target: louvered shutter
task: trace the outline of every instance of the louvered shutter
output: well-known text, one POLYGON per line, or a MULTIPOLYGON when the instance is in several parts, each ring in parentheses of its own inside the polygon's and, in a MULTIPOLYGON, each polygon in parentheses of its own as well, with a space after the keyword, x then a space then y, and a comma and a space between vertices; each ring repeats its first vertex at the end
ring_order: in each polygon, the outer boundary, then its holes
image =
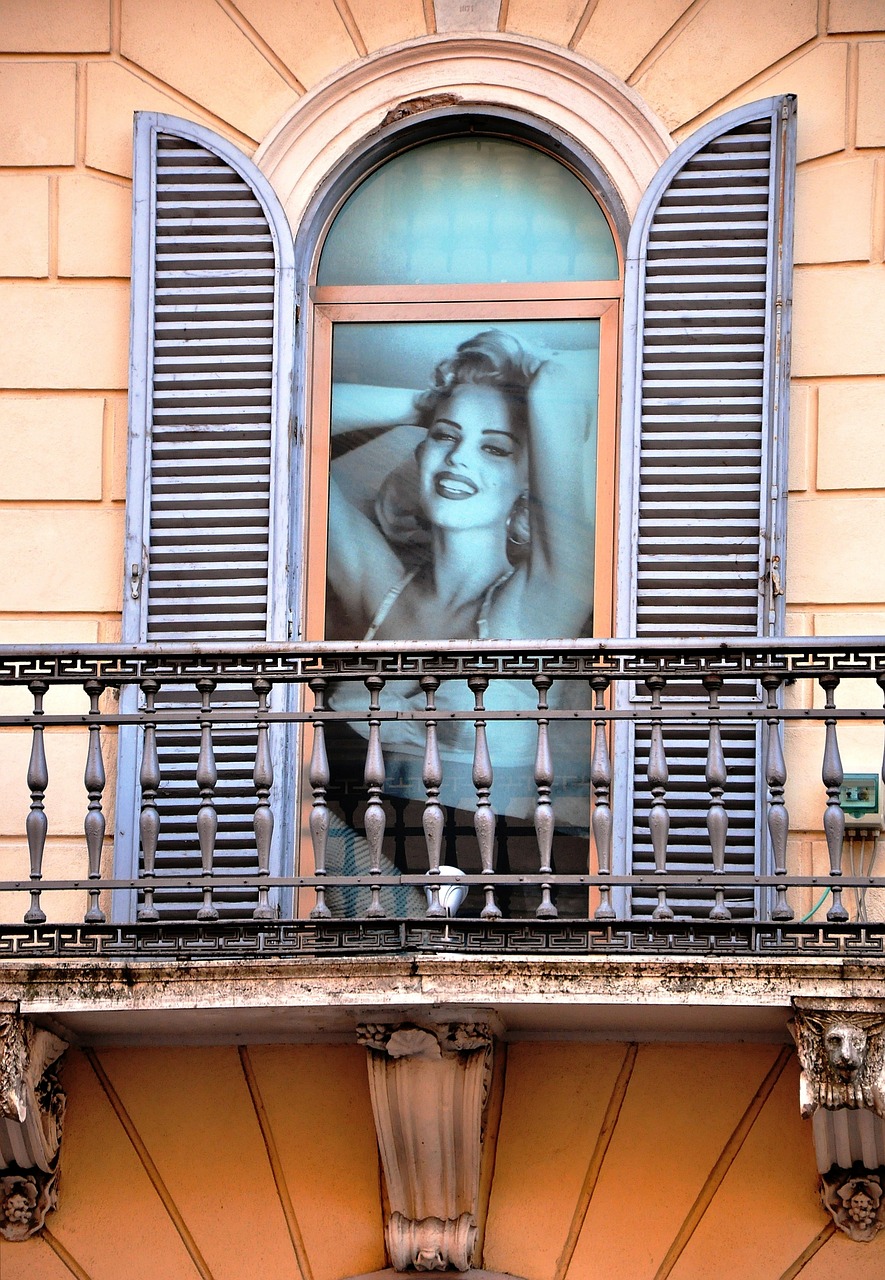
MULTIPOLYGON (((743 107, 713 122, 683 143, 665 163, 643 199, 628 245, 619 577, 618 634, 642 638, 715 640, 778 633, 783 629, 782 597, 774 591, 783 563, 793 173, 795 161, 795 99, 787 95, 743 107)), ((668 866, 684 870, 711 865, 705 818, 710 796, 704 779, 706 734, 682 724, 667 734, 671 825, 668 866)), ((751 872, 762 844, 758 738, 754 726, 733 724, 723 730, 729 775, 725 798, 730 818, 727 867, 751 872)), ((651 799, 647 779, 648 733, 638 729, 626 745, 618 823, 627 866, 638 872, 655 867, 647 823, 651 799)), ((680 915, 706 915, 710 904, 703 892, 686 892, 676 907, 680 915)), ((654 906, 652 899, 634 894, 632 913, 642 915, 654 906)), ((752 910, 752 899, 732 894, 733 913, 752 910)), ((730 691, 733 697, 756 697, 754 686, 730 691)), ((623 699, 643 696, 639 688, 622 692, 623 699)), ((670 696, 685 696, 688 690, 670 687, 670 696)))
MULTIPOLYGON (((141 114, 136 117, 134 187, 130 436, 123 641, 256 641, 287 639, 288 452, 294 320, 293 242, 285 215, 268 183, 249 160, 228 143, 204 128, 165 115, 141 114)), ((215 868, 230 872, 253 870, 257 860, 252 827, 254 733, 234 726, 216 732, 218 838, 215 868)), ((158 732, 162 785, 157 801, 161 817, 157 871, 200 869, 195 819, 199 801, 195 778, 198 742, 193 732, 158 732)), ((133 734, 121 739, 118 802, 117 865, 122 875, 137 868, 138 744, 133 734)), ((157 893, 158 910, 180 914, 196 909, 198 894, 157 893)), ((235 705, 255 698, 249 688, 219 687, 213 705, 235 705)), ((215 903, 224 914, 247 906, 239 890, 215 903)), ((164 690, 157 705, 181 705, 195 694, 164 690)), ((131 916, 136 904, 130 899, 114 907, 131 916)))

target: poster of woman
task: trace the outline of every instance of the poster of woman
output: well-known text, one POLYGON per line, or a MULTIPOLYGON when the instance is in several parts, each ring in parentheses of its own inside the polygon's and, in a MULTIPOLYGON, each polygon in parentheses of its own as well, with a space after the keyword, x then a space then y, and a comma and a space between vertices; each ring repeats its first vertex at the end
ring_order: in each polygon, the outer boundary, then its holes
MULTIPOLYGON (((592 633, 598 343, 598 320, 526 320, 487 327, 467 322, 336 324, 333 342, 331 448, 325 637, 352 640, 533 640, 575 638, 592 633)), ((531 864, 536 732, 533 723, 490 721, 487 735, 495 777, 492 796, 506 859, 531 864)), ((404 838, 420 828, 424 727, 420 719, 384 723, 385 794, 397 811, 402 837, 390 856, 401 869, 423 870, 421 840, 404 838)), ((552 728, 558 843, 578 843, 585 863, 589 808, 587 723, 558 721, 552 728)), ((453 830, 470 826, 475 800, 472 779, 473 725, 464 721, 439 727, 444 779, 440 796, 453 830)), ((361 774, 366 728, 355 721, 333 746, 340 772, 361 774)), ((532 687, 494 680, 485 699, 489 709, 520 709, 533 697, 532 687)), ((425 696, 418 686, 402 681, 387 684, 381 704, 387 709, 421 710, 425 696)), ((439 708, 468 709, 473 702, 463 682, 443 682, 436 699, 439 708)), ((551 691, 554 706, 587 706, 587 690, 562 681, 551 691)), ((366 708, 362 688, 342 685, 330 695, 334 709, 366 708)))

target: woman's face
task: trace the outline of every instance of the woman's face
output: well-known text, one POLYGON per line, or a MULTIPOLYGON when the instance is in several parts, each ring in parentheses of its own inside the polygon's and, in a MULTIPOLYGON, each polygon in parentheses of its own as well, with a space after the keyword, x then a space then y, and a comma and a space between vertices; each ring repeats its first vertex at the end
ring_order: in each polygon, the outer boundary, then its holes
POLYGON ((498 525, 503 529, 515 502, 527 486, 528 472, 525 442, 514 430, 509 405, 504 393, 492 386, 483 384, 463 384, 456 387, 449 398, 440 404, 426 438, 419 447, 418 456, 422 510, 430 524, 442 528, 470 528, 498 525))

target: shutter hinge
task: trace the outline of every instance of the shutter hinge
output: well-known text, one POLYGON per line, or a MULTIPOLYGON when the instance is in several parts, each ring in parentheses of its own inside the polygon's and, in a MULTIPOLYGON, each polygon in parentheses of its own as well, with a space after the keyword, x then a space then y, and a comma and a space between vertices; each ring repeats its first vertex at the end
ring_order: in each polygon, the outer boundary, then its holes
POLYGON ((287 636, 290 641, 293 638, 294 618, 292 609, 287 609, 287 636))

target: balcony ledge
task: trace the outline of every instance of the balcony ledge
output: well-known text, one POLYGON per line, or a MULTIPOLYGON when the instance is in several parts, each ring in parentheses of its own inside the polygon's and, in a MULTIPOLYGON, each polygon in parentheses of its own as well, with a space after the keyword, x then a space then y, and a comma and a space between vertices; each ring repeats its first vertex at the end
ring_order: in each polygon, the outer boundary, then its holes
POLYGON ((856 1001, 881 995, 885 962, 844 957, 693 957, 527 956, 483 957, 453 954, 444 956, 228 959, 186 961, 58 959, 0 965, 0 1000, 72 1042, 95 1045, 354 1042, 357 1022, 420 1019, 492 1018, 505 1039, 756 1040, 787 1043, 791 998, 841 998, 856 1001))

